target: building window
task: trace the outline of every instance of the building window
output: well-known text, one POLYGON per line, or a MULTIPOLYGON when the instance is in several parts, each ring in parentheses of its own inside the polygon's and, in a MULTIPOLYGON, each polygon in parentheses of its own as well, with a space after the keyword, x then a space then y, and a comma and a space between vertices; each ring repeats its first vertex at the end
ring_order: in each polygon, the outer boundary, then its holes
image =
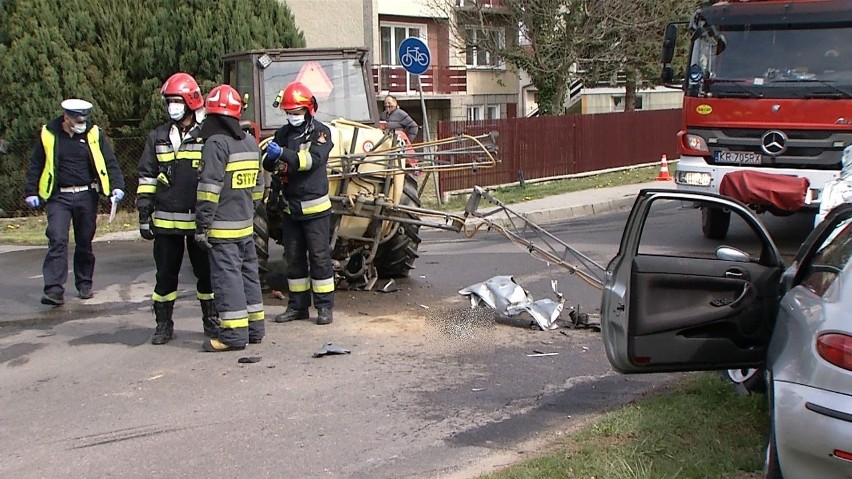
POLYGON ((500 106, 484 105, 467 106, 467 121, 492 120, 500 119, 500 106))
POLYGON ((475 121, 482 120, 484 115, 483 106, 467 106, 467 121, 475 121))
POLYGON ((494 57, 489 50, 497 48, 503 48, 505 45, 505 35, 503 29, 491 28, 488 29, 466 28, 466 65, 470 67, 498 67, 502 66, 494 57))
POLYGON ((425 40, 425 27, 421 25, 387 24, 383 23, 380 28, 381 38, 381 61, 382 65, 400 65, 398 54, 400 44, 408 37, 417 37, 425 40))
MULTIPOLYGON (((618 112, 623 112, 625 108, 624 102, 625 98, 623 95, 619 95, 615 96, 612 96, 613 107, 613 111, 618 112)), ((643 106, 643 97, 638 95, 637 95, 635 99, 635 110, 641 110, 643 106)))

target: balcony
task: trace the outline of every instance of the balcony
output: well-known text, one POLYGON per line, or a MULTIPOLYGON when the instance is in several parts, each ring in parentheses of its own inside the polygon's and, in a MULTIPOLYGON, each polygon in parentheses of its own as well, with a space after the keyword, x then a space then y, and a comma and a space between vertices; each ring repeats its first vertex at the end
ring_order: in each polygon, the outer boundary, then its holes
MULTIPOLYGON (((467 82, 466 67, 442 66, 430 66, 420 77, 420 81, 424 95, 447 95, 467 92, 467 82)), ((372 68, 374 84, 376 88, 376 93, 381 94, 385 92, 395 94, 412 94, 419 91, 417 75, 408 74, 402 66, 394 65, 373 65, 372 68)))

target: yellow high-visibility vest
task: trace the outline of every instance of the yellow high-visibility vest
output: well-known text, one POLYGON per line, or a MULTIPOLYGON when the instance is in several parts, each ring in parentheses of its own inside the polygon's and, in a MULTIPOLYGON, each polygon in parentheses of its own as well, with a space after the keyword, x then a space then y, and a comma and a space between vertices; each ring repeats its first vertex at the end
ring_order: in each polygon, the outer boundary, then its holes
MULTIPOLYGON (((39 195, 43 200, 47 200, 52 194, 56 187, 56 168, 55 153, 56 135, 44 125, 41 131, 41 140, 45 153, 45 162, 43 170, 40 177, 39 186, 39 195)), ((100 129, 96 126, 92 126, 86 136, 87 143, 91 152, 99 182, 101 192, 105 194, 110 194, 110 180, 107 172, 106 163, 100 145, 100 129)))

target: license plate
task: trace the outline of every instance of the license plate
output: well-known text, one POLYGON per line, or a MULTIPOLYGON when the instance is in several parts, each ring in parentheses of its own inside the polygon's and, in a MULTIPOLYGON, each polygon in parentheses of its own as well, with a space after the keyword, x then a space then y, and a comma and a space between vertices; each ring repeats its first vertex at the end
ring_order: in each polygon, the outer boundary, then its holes
POLYGON ((716 163, 730 163, 752 165, 757 165, 762 163, 762 154, 751 152, 727 151, 717 151, 714 155, 716 163))

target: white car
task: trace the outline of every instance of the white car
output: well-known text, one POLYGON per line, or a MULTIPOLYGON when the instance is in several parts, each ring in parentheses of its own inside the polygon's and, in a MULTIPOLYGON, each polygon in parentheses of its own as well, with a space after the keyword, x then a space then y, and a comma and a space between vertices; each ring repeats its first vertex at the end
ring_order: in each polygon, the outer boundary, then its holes
POLYGON ((812 232, 800 248, 792 265, 785 269, 781 255, 766 228, 746 205, 722 196, 666 190, 643 190, 638 196, 623 233, 618 254, 608 265, 602 302, 602 333, 609 361, 616 370, 626 374, 682 371, 759 368, 765 365, 772 424, 766 455, 765 478, 852 478, 852 260, 852 205, 840 205, 812 232), (669 233, 683 221, 683 208, 692 206, 720 208, 731 213, 732 226, 723 244, 700 236, 686 244, 669 233))

